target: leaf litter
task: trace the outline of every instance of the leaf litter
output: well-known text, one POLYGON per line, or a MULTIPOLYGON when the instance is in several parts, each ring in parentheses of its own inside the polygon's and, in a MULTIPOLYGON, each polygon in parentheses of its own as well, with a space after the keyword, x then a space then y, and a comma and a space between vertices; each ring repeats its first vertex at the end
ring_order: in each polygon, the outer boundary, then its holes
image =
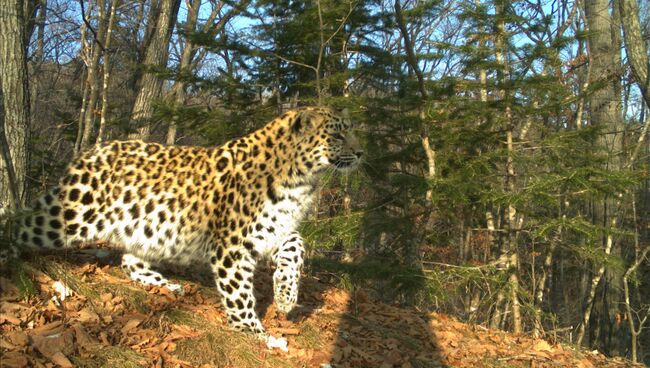
POLYGON ((285 340, 289 345, 277 344, 280 349, 268 349, 263 343, 243 334, 230 331, 213 288, 191 281, 183 281, 184 288, 182 297, 163 288, 137 286, 115 266, 90 263, 71 265, 57 257, 48 257, 46 262, 57 263, 66 275, 38 270, 38 266, 30 265, 30 279, 37 293, 26 296, 8 274, 0 278, 0 367, 332 367, 336 368, 373 367, 385 368, 446 367, 630 367, 631 363, 621 358, 607 358, 598 352, 582 352, 570 347, 523 335, 516 335, 462 323, 446 315, 387 304, 374 300, 361 289, 353 293, 338 289, 315 277, 305 276, 301 292, 301 306, 290 321, 276 311, 272 303, 270 277, 260 277, 261 290, 259 297, 264 324, 277 340, 285 340))

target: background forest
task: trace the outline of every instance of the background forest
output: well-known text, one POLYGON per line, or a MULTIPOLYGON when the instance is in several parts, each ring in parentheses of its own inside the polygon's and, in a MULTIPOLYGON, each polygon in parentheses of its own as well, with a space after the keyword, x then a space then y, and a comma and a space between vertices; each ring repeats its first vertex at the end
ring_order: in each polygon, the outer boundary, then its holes
POLYGON ((366 150, 366 161, 359 172, 324 178, 317 205, 302 230, 310 245, 310 268, 336 271, 343 286, 373 290, 384 300, 452 314, 467 322, 562 340, 635 360, 650 362, 650 176, 649 116, 650 94, 650 3, 646 0, 449 0, 9 0, 0 7, 0 74, 2 93, 0 144, 0 208, 21 207, 54 183, 65 166, 79 152, 103 140, 135 138, 172 144, 216 145, 251 130, 292 107, 317 104, 350 108, 366 150))

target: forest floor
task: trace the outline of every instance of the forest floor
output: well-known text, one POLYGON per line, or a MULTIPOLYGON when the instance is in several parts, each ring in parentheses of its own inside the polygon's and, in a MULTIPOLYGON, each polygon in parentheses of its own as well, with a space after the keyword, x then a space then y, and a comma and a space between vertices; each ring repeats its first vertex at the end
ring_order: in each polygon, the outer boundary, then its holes
POLYGON ((619 358, 607 358, 600 353, 580 351, 566 345, 554 344, 525 335, 516 335, 462 323, 449 316, 381 303, 372 299, 363 289, 350 292, 334 287, 327 273, 315 273, 304 278, 300 299, 302 304, 290 321, 277 314, 272 303, 270 277, 258 277, 258 300, 263 323, 274 336, 286 335, 290 351, 270 350, 254 338, 228 329, 215 291, 206 280, 181 279, 185 293, 181 296, 160 288, 146 288, 132 283, 117 264, 118 255, 108 254, 100 261, 91 254, 80 252, 57 256, 43 256, 11 265, 0 279, 0 367, 237 367, 315 367, 320 368, 357 367, 613 367, 630 367, 631 363, 619 358), (68 296, 61 301, 62 285, 69 287, 68 296))

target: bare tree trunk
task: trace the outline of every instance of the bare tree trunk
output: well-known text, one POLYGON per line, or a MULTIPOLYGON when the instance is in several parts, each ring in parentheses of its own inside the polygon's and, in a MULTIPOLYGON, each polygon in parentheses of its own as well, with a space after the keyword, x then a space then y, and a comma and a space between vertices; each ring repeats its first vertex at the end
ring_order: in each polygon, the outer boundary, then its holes
MULTIPOLYGON (((624 296, 621 289, 623 273, 614 267, 607 267, 604 275, 606 282, 601 285, 605 287, 602 300, 603 306, 603 318, 600 318, 601 328, 604 332, 602 341, 607 353, 613 355, 621 355, 621 350, 627 347, 623 338, 626 332, 622 330, 624 324, 620 323, 624 314, 622 303, 624 296)), ((624 130, 621 109, 621 102, 622 90, 620 74, 622 69, 622 63, 620 50, 622 49, 621 28, 621 15, 618 7, 614 6, 611 13, 611 21, 610 30, 612 46, 612 64, 611 91, 615 94, 611 96, 615 103, 607 115, 615 120, 606 120, 611 126, 607 130, 609 135, 613 133, 617 136, 613 140, 613 151, 610 155, 612 162, 611 171, 617 171, 621 169, 624 158, 622 154, 624 137, 621 131, 624 130)), ((610 199, 605 204, 604 220, 609 221, 613 230, 615 226, 614 219, 619 216, 620 200, 610 199)), ((617 258, 622 258, 622 247, 616 246, 616 240, 612 239, 613 245, 610 253, 617 258)), ((610 233, 607 238, 611 237, 610 233)))
MULTIPOLYGON (((183 104, 185 100, 185 83, 179 80, 174 86, 172 90, 172 94, 176 108, 177 108, 183 104)), ((176 141, 178 122, 178 114, 174 114, 170 123, 166 136, 165 143, 168 145, 175 145, 176 141)))
MULTIPOLYGON (((79 56, 86 66, 85 72, 85 78, 82 78, 82 98, 78 121, 77 134, 74 147, 74 151, 75 157, 81 150, 82 143, 81 145, 83 135, 85 118, 87 111, 87 104, 90 92, 90 89, 87 83, 89 70, 88 65, 91 56, 92 47, 88 46, 86 38, 87 24, 83 22, 80 28, 80 47, 79 56)), ((82 15, 85 19, 89 18, 95 4, 89 0, 87 13, 82 15)))
MULTIPOLYGON (((160 0, 160 11, 156 17, 149 20, 155 24, 150 41, 146 48, 145 53, 144 63, 147 67, 160 68, 166 67, 169 54, 169 44, 173 30, 180 4, 180 0, 160 0)), ((141 75, 138 85, 137 92, 130 119, 132 127, 137 128, 137 131, 129 135, 129 139, 149 139, 151 125, 149 121, 152 115, 154 102, 161 97, 163 80, 153 73, 146 72, 141 75)))
MULTIPOLYGON (((496 299, 494 305, 494 309, 490 317, 490 328, 498 329, 502 322, 502 320, 505 314, 505 302, 505 297, 504 292, 501 288, 497 293, 496 299)), ((491 211, 486 211, 486 223, 488 231, 487 234, 487 240, 488 244, 494 244, 496 227, 493 215, 491 211)))
POLYGON ((39 4, 38 16, 36 17, 35 26, 37 26, 37 33, 36 46, 32 60, 32 70, 27 72, 33 76, 30 85, 30 120, 35 122, 36 104, 38 96, 39 81, 38 76, 40 73, 40 68, 43 60, 45 41, 45 22, 47 10, 47 0, 39 0, 40 6, 39 4))
POLYGON ((119 0, 109 0, 110 4, 110 10, 108 22, 106 29, 106 34, 103 53, 103 72, 102 95, 102 105, 100 115, 100 122, 96 142, 101 143, 104 138, 106 126, 106 116, 108 108, 108 88, 110 80, 110 72, 111 68, 110 61, 110 49, 112 37, 112 33, 114 22, 116 9, 118 5, 119 0))
MULTIPOLYGON (((424 75, 418 63, 417 56, 415 52, 415 46, 410 36, 402 11, 400 0, 395 0, 394 3, 395 16, 399 30, 403 40, 407 63, 416 76, 419 88, 421 103, 418 114, 420 119, 421 126, 420 135, 420 142, 426 157, 427 171, 427 180, 434 181, 436 174, 436 167, 435 165, 436 153, 429 140, 429 121, 427 121, 423 107, 429 98, 424 75)), ((432 189, 428 189, 425 194, 425 200, 428 214, 425 223, 426 223, 425 230, 429 228, 433 225, 434 219, 433 202, 432 204, 433 193, 432 189)), ((417 258, 417 246, 412 243, 409 246, 409 253, 412 254, 412 264, 417 258)))
MULTIPOLYGON (((518 333, 522 333, 522 323, 519 299, 518 297, 519 289, 519 260, 517 247, 516 234, 518 227, 516 216, 517 212, 513 204, 508 204, 507 215, 508 245, 507 250, 510 254, 508 263, 509 269, 509 282, 510 300, 512 311, 513 332, 518 333)), ((507 148, 508 152, 507 165, 507 190, 511 193, 515 193, 515 185, 514 183, 515 175, 513 159, 514 152, 512 127, 507 132, 507 148)), ((509 106, 506 113, 509 115, 509 106)))
POLYGON ((106 8, 106 4, 105 0, 97 0, 98 15, 99 23, 99 29, 97 33, 97 37, 92 44, 92 55, 90 59, 86 61, 88 72, 87 77, 87 81, 89 89, 89 96, 85 112, 82 137, 80 144, 80 151, 82 151, 90 145, 95 129, 95 120, 97 113, 97 106, 100 93, 99 72, 99 64, 100 58, 105 49, 104 45, 100 44, 104 41, 107 25, 106 8))
MULTIPOLYGON (((424 76, 418 64, 413 44, 404 20, 401 8, 400 0, 395 0, 394 5, 396 19, 404 44, 405 49, 407 56, 407 62, 416 75, 418 83, 420 95, 424 103, 428 98, 428 93, 426 89, 424 76)), ((436 154, 435 150, 431 147, 429 139, 429 134, 424 117, 424 111, 420 109, 420 116, 423 126, 420 135, 421 143, 427 159, 427 179, 431 181, 435 178, 436 174, 435 158, 436 154)), ((430 188, 425 194, 426 203, 430 205, 433 194, 430 188)), ((430 225, 433 219, 431 215, 426 223, 430 225)))
MULTIPOLYGON (((585 2, 585 11, 589 34, 588 41, 590 58, 591 76, 604 79, 603 86, 592 93, 589 99, 589 109, 592 125, 603 127, 603 133, 600 140, 601 146, 607 150, 609 159, 607 166, 609 170, 618 170, 621 166, 622 140, 622 119, 620 113, 619 97, 616 93, 615 83, 618 83, 618 76, 620 65, 616 64, 618 50, 614 47, 611 34, 612 28, 612 22, 609 12, 609 0, 594 0, 585 2)), ((582 320, 577 333, 576 343, 581 344, 584 339, 586 329, 590 323, 593 306, 597 288, 605 272, 605 265, 600 265, 592 277, 584 308, 582 320)), ((614 229, 617 225, 615 205, 612 200, 607 200, 603 204, 595 204, 595 222, 614 229)), ((610 256, 614 243, 612 232, 607 232, 603 237, 604 253, 610 256)), ((608 301, 617 305, 619 301, 608 301)), ((610 315, 615 311, 609 310, 610 315)), ((613 268, 610 272, 616 272, 613 268)))
POLYGON ((24 31, 23 29, 24 44, 29 45, 34 30, 37 23, 37 14, 42 3, 38 0, 24 0, 22 5, 23 23, 24 31))
MULTIPOLYGON (((517 219, 517 211, 513 204, 508 204, 507 213, 507 246, 505 250, 509 255, 507 264, 510 305, 512 313, 512 320, 513 332, 518 333, 522 333, 522 323, 519 299, 518 297, 519 289, 519 262, 517 246, 516 233, 518 228, 517 219)), ((505 108, 506 138, 507 151, 506 172, 506 190, 511 194, 515 193, 515 175, 514 164, 513 127, 511 107, 508 103, 505 108)), ((496 62, 503 67, 499 79, 504 85, 508 82, 509 76, 509 65, 507 57, 506 43, 504 39, 505 31, 505 24, 502 16, 497 23, 497 34, 495 38, 496 62)), ((509 99, 507 90, 500 90, 501 98, 505 101, 509 99)), ((503 4, 498 3, 496 9, 497 14, 503 15, 503 4)))
MULTIPOLYGON (((549 275, 552 271, 554 260, 555 250, 558 244, 561 244, 563 229, 560 225, 555 236, 555 237, 551 240, 546 252, 543 264, 542 272, 538 281, 533 278, 533 282, 536 282, 535 305, 534 318, 535 316, 535 322, 533 334, 537 337, 542 336, 543 329, 541 315, 541 310, 545 297, 545 292, 547 280, 549 275)), ((566 221, 566 215, 562 214, 559 217, 566 221)))
POLYGON ((4 134, 0 143, 3 147, 3 158, 0 163, 0 207, 8 208, 22 206, 26 187, 26 175, 28 167, 28 154, 27 149, 30 115, 29 86, 27 71, 23 4, 22 0, 8 0, 0 8, 0 62, 0 77, 2 90, 4 113, 4 129, 0 130, 4 134))
POLYGON ((628 61, 631 67, 633 76, 641 91, 645 101, 646 105, 650 105, 650 83, 649 74, 650 64, 639 21, 639 11, 637 1, 633 0, 618 0, 617 4, 620 10, 621 16, 621 22, 623 27, 626 52, 628 57, 628 61))
MULTIPOLYGON (((630 342, 631 358, 633 363, 638 363, 638 337, 641 333, 647 320, 650 315, 650 305, 642 305, 643 310, 639 313, 633 310, 630 300, 629 279, 643 262, 647 260, 647 256, 650 250, 650 246, 646 246, 642 250, 639 241, 639 229, 637 228, 635 232, 635 260, 632 265, 628 268, 623 277, 624 294, 626 315, 630 332, 631 341, 630 342), (636 326, 635 319, 639 319, 638 326, 636 326)), ((633 198, 632 204, 634 223, 637 223, 636 203, 633 198)))
MULTIPOLYGON (((188 39, 182 53, 179 68, 181 75, 181 79, 174 84, 172 92, 177 107, 181 105, 185 100, 185 83, 183 79, 185 76, 184 74, 191 72, 191 62, 196 52, 194 44, 188 39)), ((188 8, 188 13, 185 25, 186 30, 191 32, 195 30, 201 1, 186 1, 186 5, 188 8)), ((170 124, 166 137, 166 144, 172 145, 176 142, 177 126, 177 120, 175 115, 170 124)))

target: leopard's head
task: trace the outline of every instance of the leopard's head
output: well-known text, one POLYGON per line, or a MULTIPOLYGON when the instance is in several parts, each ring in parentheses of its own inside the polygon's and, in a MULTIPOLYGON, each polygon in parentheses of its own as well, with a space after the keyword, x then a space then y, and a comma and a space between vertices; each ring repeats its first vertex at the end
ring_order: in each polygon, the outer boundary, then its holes
POLYGON ((296 111, 296 115, 291 124, 291 132, 297 139, 298 150, 296 157, 301 166, 311 173, 316 173, 331 168, 342 170, 348 170, 356 168, 359 164, 363 153, 360 144, 353 131, 352 123, 347 108, 340 112, 329 108, 307 108, 296 111))

